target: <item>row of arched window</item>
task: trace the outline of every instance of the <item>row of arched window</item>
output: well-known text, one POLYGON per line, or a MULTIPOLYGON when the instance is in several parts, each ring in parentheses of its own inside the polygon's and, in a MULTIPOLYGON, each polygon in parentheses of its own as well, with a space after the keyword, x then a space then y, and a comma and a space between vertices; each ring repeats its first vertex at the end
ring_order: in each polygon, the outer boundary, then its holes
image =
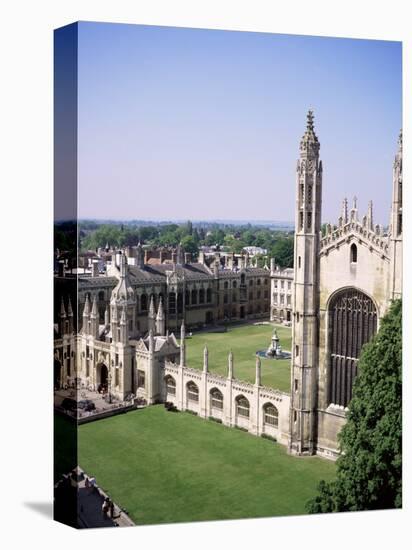
MULTIPOLYGON (((265 424, 275 427, 278 427, 279 417, 279 413, 277 408, 272 403, 268 402, 263 407, 263 420, 265 424)), ((250 403, 248 399, 242 395, 238 395, 235 399, 236 415, 245 418, 249 418, 250 414, 250 403)), ((224 398, 222 392, 216 387, 209 391, 210 405, 212 409, 223 410, 223 406, 224 398)), ((199 389, 196 383, 190 380, 186 385, 186 397, 188 402, 199 403, 199 389)), ((166 389, 168 396, 176 396, 176 383, 173 377, 169 375, 165 379, 166 389)))

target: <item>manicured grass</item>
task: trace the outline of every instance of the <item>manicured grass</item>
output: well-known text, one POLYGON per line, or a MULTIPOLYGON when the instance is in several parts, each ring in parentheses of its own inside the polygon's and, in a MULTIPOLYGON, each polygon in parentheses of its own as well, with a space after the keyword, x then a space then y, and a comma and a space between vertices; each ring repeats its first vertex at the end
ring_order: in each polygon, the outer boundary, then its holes
MULTIPOLYGON (((273 331, 274 325, 248 325, 246 326, 228 328, 228 332, 224 333, 200 332, 187 339, 187 363, 189 367, 201 369, 203 365, 203 349, 207 344, 209 352, 209 371, 227 376, 227 362, 228 354, 231 348, 234 356, 234 377, 243 380, 255 383, 255 351, 268 349, 273 331)), ((262 385, 272 387, 286 392, 290 392, 290 360, 273 360, 261 358, 262 370, 262 385)), ((291 329, 283 326, 276 326, 282 349, 290 351, 291 347, 291 329)))
POLYGON ((316 487, 321 479, 329 480, 334 476, 335 464, 317 457, 297 458, 288 455, 284 447, 276 443, 181 412, 168 412, 159 405, 83 425, 79 429, 79 464, 87 473, 96 477, 97 482, 114 500, 127 510, 136 524, 146 524, 301 514, 305 512, 305 502, 316 493, 316 487))

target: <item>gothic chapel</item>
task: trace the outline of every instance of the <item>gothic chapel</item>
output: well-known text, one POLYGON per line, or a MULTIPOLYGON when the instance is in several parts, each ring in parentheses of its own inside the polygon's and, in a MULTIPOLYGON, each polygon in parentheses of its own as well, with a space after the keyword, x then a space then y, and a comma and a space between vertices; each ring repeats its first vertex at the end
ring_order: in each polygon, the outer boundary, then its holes
POLYGON ((307 128, 300 144, 300 155, 296 171, 296 199, 292 336, 292 362, 289 451, 298 454, 319 454, 334 458, 338 453, 337 435, 344 423, 346 410, 352 395, 352 390, 362 346, 372 338, 379 328, 380 320, 387 310, 391 300, 401 296, 402 288, 402 132, 399 137, 398 148, 394 163, 391 215, 389 232, 385 235, 382 226, 374 223, 371 200, 366 215, 359 217, 356 197, 349 211, 347 200, 343 200, 341 214, 336 225, 327 224, 325 230, 321 233, 321 214, 323 169, 319 154, 320 144, 314 130, 313 112, 309 111, 307 118, 307 128))

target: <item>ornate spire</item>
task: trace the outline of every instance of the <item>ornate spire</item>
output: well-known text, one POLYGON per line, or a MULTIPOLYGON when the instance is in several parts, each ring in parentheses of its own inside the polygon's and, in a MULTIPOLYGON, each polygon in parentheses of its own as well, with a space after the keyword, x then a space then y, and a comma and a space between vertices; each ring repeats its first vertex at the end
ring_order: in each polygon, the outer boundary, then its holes
POLYGON ((318 154, 320 146, 319 142, 314 130, 314 118, 313 111, 310 109, 307 114, 307 124, 305 133, 303 136, 300 144, 301 156, 308 157, 316 157, 318 154))
POLYGON ((154 299, 152 294, 150 301, 149 311, 148 316, 150 319, 155 319, 156 317, 154 302, 154 299))
POLYGON ((163 306, 163 301, 161 296, 160 296, 158 309, 155 323, 156 325, 156 333, 163 336, 165 333, 165 318, 163 306))
POLYGON ((60 317, 63 318, 65 318, 66 317, 66 313, 65 309, 63 296, 62 295, 61 302, 60 317))
POLYGON ((88 317, 90 313, 90 305, 89 298, 88 294, 86 294, 86 298, 83 313, 83 317, 88 317))
POLYGON ((109 325, 109 309, 110 308, 106 307, 104 319, 104 323, 106 327, 107 326, 109 325))
POLYGON ((355 195, 353 198, 353 204, 350 213, 350 220, 353 221, 357 221, 358 219, 357 202, 357 198, 355 195))
POLYGON ((346 196, 343 200, 342 205, 342 211, 341 215, 342 219, 344 225, 348 223, 348 202, 346 196))
POLYGON ((96 296, 94 296, 92 305, 91 318, 97 318, 98 314, 97 305, 97 301, 96 296))
POLYGON ((70 296, 69 295, 68 302, 68 315, 69 317, 73 317, 73 310, 72 308, 70 296))
POLYGON ((160 297, 159 302, 159 304, 156 319, 157 321, 164 320, 164 315, 163 302, 162 297, 160 297))
POLYGON ((367 219, 368 229, 373 230, 374 230, 373 217, 373 203, 371 199, 368 204, 368 205, 367 219))

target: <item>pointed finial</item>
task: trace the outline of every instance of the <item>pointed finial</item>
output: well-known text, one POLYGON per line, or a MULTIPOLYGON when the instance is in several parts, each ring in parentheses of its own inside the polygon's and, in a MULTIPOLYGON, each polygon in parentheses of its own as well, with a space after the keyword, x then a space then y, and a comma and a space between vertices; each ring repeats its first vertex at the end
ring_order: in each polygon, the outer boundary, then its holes
POLYGON ((232 379, 233 377, 233 353, 231 349, 228 356, 228 378, 232 379))
POLYGON ((106 307, 105 312, 104 320, 105 326, 108 326, 109 324, 109 311, 108 307, 106 307))
POLYGON ((90 305, 89 298, 88 294, 86 294, 86 298, 84 307, 83 316, 88 316, 90 312, 90 305))
POLYGON ((309 131, 313 131, 314 129, 314 117, 313 110, 311 109, 309 109, 307 115, 307 130, 309 131))
POLYGON ((348 223, 348 201, 346 197, 343 199, 342 206, 342 211, 341 216, 344 224, 348 223))
POLYGON ((157 313, 156 320, 163 320, 164 318, 163 301, 162 297, 160 296, 159 300, 159 304, 157 313))
POLYGON ((371 199, 368 204, 368 210, 367 217, 368 227, 371 231, 372 230, 374 229, 373 220, 373 203, 371 199))
POLYGON ((73 312, 72 307, 70 296, 69 295, 68 302, 68 316, 71 317, 73 316, 73 312))
POLYGON ((63 296, 62 295, 61 302, 60 317, 66 317, 66 313, 65 309, 63 296))
POLYGON ((205 345, 204 349, 203 358, 203 370, 204 372, 208 372, 208 349, 206 345, 205 345))
POLYGON ((301 140, 300 145, 301 157, 307 158, 308 156, 313 157, 317 157, 319 152, 320 146, 319 142, 314 130, 314 119, 313 110, 309 109, 307 116, 307 121, 306 130, 301 140))
POLYGON ((185 366, 186 360, 186 356, 185 335, 185 327, 184 322, 182 322, 181 329, 180 350, 180 366, 185 366))
POLYGON ((97 306, 97 300, 96 296, 94 296, 92 306, 91 317, 96 318, 97 318, 98 313, 97 306))
POLYGON ((151 295, 149 310, 148 316, 152 319, 155 319, 156 315, 155 311, 154 300, 153 295, 151 295))
POLYGON ((255 384, 258 386, 262 385, 261 384, 261 361, 259 356, 257 355, 256 354, 255 379, 255 384))

